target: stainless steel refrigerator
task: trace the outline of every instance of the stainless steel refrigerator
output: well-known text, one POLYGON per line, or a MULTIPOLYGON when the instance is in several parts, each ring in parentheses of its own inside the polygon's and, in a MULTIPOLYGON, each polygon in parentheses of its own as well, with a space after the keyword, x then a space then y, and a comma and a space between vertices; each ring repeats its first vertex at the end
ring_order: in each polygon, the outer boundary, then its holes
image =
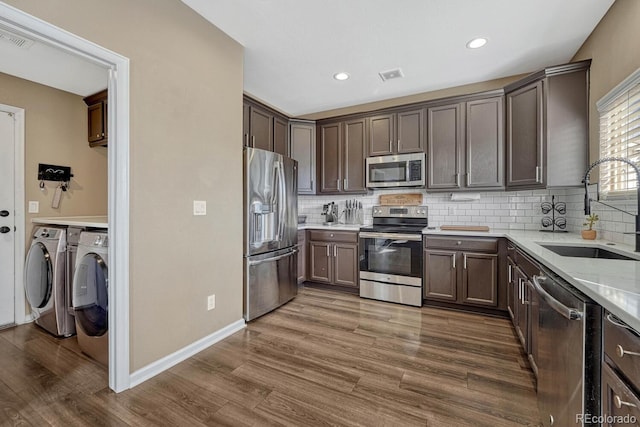
POLYGON ((273 152, 246 147, 244 151, 244 213, 245 217, 244 234, 244 319, 249 321, 267 313, 294 298, 297 292, 297 161, 273 152))

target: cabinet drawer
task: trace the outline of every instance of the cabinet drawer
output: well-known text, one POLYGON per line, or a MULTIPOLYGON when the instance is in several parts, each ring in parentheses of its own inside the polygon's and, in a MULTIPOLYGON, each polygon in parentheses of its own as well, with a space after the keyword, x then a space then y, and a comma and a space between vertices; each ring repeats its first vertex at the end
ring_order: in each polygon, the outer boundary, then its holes
POLYGON ((358 243, 358 234, 354 232, 337 231, 311 230, 309 230, 309 240, 337 242, 354 243, 358 243))
POLYGON ((535 275, 540 275, 540 269, 539 265, 530 259, 529 257, 519 250, 516 250, 515 259, 516 263, 527 276, 527 277, 531 278, 535 275))
POLYGON ((425 237, 425 248, 436 248, 454 250, 461 250, 481 252, 488 252, 493 253, 497 252, 498 247, 498 243, 497 239, 477 238, 436 237, 435 237, 425 237))
POLYGON ((602 364, 602 414, 606 418, 601 426, 637 426, 640 419, 640 399, 612 369, 606 364, 602 364))
POLYGON ((604 319, 604 350, 605 354, 617 367, 621 374, 629 380, 636 389, 640 390, 640 341, 640 337, 622 326, 618 326, 616 323, 623 323, 609 313, 607 313, 604 319), (637 353, 639 355, 629 354, 631 353, 637 353))

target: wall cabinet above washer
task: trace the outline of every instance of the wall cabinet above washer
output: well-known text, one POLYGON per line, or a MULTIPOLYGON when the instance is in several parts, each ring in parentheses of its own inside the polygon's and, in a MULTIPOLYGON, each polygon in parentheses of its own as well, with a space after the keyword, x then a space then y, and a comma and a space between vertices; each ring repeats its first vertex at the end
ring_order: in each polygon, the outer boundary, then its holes
POLYGON ((89 96, 83 99, 88 108, 88 142, 91 147, 108 145, 108 90, 105 90, 89 96))

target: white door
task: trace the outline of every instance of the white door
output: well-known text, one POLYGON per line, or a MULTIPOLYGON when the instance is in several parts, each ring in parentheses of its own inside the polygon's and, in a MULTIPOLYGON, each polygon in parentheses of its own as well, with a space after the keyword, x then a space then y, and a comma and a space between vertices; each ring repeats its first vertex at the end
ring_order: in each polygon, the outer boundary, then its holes
POLYGON ((15 126, 14 114, 0 111, 0 169, 2 176, 0 180, 0 326, 13 324, 15 319, 14 308, 15 264, 14 260, 15 242, 14 225, 15 227, 14 208, 14 170, 15 126))

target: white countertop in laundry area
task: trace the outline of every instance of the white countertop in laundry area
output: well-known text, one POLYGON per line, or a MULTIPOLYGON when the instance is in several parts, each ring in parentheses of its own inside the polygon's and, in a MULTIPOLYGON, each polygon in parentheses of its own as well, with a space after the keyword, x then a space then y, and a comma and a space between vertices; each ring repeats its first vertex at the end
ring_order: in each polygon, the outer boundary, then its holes
POLYGON ((108 229, 108 220, 107 216, 73 216, 71 217, 40 217, 32 218, 31 222, 35 224, 44 224, 66 226, 72 226, 92 228, 101 228, 108 229))
POLYGON ((627 245, 600 240, 591 241, 582 239, 578 233, 547 233, 536 231, 506 230, 495 229, 488 232, 456 231, 445 231, 424 229, 423 235, 438 235, 476 237, 505 237, 514 243, 535 260, 552 271, 598 303, 606 309, 638 331, 640 331, 640 261, 584 258, 561 256, 541 246, 540 244, 557 244, 579 246, 596 246, 636 258, 640 255, 627 245))

